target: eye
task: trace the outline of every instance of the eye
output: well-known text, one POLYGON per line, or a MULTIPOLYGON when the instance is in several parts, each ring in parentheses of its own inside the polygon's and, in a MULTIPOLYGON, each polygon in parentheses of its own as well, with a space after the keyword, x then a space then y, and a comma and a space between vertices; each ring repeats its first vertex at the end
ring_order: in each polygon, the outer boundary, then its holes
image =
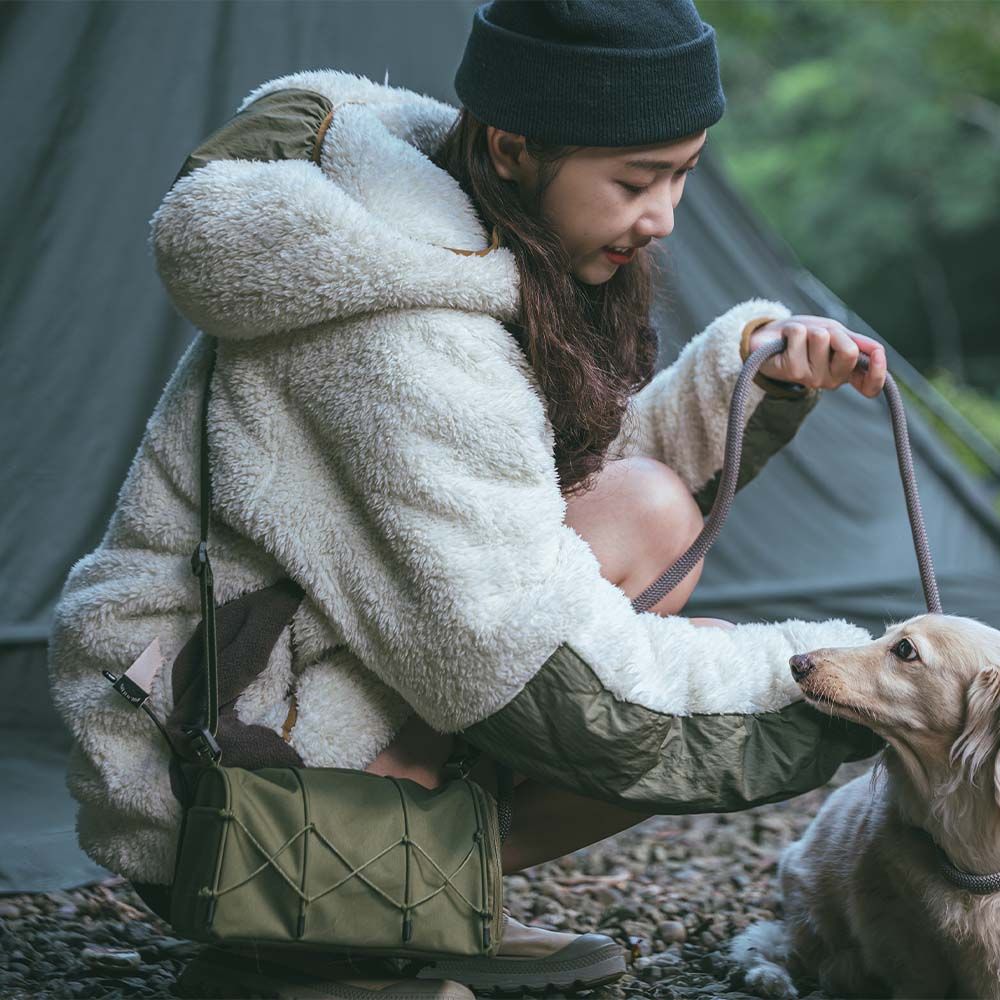
MULTIPOLYGON (((624 182, 618 182, 621 186, 630 192, 636 194, 647 190, 649 186, 637 186, 628 184, 624 182)), ((678 171, 675 175, 675 177, 682 177, 695 171, 695 166, 678 171)))
POLYGON ((892 653, 902 660, 909 662, 920 659, 916 649, 909 640, 904 638, 895 644, 891 649, 892 653))

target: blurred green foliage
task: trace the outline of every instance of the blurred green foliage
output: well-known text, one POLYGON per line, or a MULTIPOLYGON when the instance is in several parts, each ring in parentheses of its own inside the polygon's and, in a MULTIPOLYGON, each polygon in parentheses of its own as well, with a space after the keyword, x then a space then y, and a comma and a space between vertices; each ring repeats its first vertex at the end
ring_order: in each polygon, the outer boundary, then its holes
POLYGON ((891 0, 697 0, 701 17, 716 28, 727 111, 711 134, 729 179, 756 211, 778 230, 804 265, 923 371, 942 367, 1000 400, 1000 327, 997 323, 1000 245, 1000 2, 891 0))
MULTIPOLYGON (((1000 451, 1000 401, 974 388, 958 382, 952 373, 944 370, 935 370, 926 376, 931 385, 996 448, 1000 451)), ((923 415, 951 447, 958 459, 976 476, 986 479, 991 478, 990 471, 967 444, 927 410, 922 409, 923 415)), ((908 404, 920 407, 921 399, 900 383, 908 404)), ((1000 514, 1000 493, 994 500, 994 507, 1000 514)))

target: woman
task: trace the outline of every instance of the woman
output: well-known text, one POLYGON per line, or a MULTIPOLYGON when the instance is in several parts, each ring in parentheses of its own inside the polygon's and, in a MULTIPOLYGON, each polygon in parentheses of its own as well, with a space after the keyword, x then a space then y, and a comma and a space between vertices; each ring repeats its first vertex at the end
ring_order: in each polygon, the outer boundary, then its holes
MULTIPOLYGON (((718 484, 731 391, 748 350, 784 335, 788 349, 764 364, 748 399, 741 486, 792 436, 823 390, 847 384, 873 397, 885 381, 884 350, 829 318, 793 315, 784 304, 756 298, 733 306, 690 341, 674 364, 654 375, 648 243, 669 236, 688 170, 724 108, 713 33, 690 3, 495 3, 479 8, 455 84, 464 109, 336 70, 299 73, 258 86, 232 119, 191 155, 151 221, 157 268, 174 305, 219 345, 209 415, 213 484, 213 558, 217 604, 291 577, 304 595, 265 668, 235 703, 240 722, 280 734, 305 766, 354 767, 436 784, 458 733, 483 754, 472 775, 491 788, 494 760, 515 768, 514 827, 502 854, 506 873, 560 855, 663 811, 726 811, 793 796, 825 782, 841 762, 874 754, 879 744, 862 727, 839 727, 801 702, 787 663, 796 650, 869 641, 868 632, 841 620, 742 624, 679 617, 702 567, 644 615, 630 604, 697 536, 718 484), (868 375, 853 372, 860 349, 872 357, 868 375)), ((169 662, 199 620, 198 588, 187 563, 198 536, 198 423, 211 342, 200 335, 183 356, 150 421, 101 547, 73 566, 57 610, 51 649, 55 699, 77 740, 68 784, 80 803, 79 839, 90 855, 154 895, 170 881, 179 813, 167 776, 166 755, 147 722, 108 692, 99 669, 120 672, 157 636, 169 662)), ((590 985, 624 969, 604 936, 557 934, 507 920, 498 957, 422 970, 424 975, 540 990, 561 970, 590 985)), ((163 717, 171 709, 163 670, 149 700, 163 717)), ((429 995, 465 996, 460 987, 421 981, 429 995)))

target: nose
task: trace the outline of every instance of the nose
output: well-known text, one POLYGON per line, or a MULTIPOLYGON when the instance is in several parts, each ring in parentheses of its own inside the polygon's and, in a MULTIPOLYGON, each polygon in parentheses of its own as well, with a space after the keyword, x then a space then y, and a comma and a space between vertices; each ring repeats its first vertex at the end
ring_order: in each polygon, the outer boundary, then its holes
POLYGON ((645 219, 645 224, 639 227, 643 236, 651 239, 664 238, 670 235, 674 227, 674 212, 675 206, 670 198, 657 203, 655 208, 650 210, 645 219))
POLYGON ((796 681, 800 681, 805 677, 814 669, 816 665, 808 653, 793 655, 789 661, 793 677, 796 681))

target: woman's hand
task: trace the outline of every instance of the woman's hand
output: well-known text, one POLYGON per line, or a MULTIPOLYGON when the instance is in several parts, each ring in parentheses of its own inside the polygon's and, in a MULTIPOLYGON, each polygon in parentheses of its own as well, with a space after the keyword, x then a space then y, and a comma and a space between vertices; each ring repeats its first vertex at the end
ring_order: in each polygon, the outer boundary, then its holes
POLYGON ((882 390, 886 375, 886 356, 884 347, 876 340, 847 330, 841 323, 833 319, 808 315, 794 315, 784 319, 774 320, 754 331, 749 338, 749 352, 753 351, 770 341, 787 337, 787 345, 783 352, 767 359, 759 369, 764 375, 778 380, 803 384, 808 388, 834 389, 848 382, 865 397, 876 397, 882 390), (854 369, 861 351, 869 356, 869 372, 854 369))

